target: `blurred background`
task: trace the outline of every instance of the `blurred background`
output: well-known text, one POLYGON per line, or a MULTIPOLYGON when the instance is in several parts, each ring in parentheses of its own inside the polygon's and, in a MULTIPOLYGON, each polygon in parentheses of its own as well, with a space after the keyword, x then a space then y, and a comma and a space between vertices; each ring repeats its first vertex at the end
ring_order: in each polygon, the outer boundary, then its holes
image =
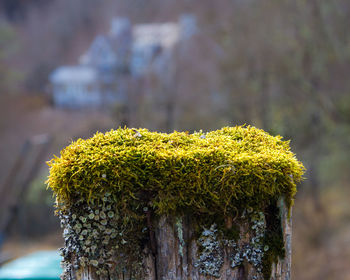
POLYGON ((44 183, 48 174, 46 162, 74 139, 91 137, 97 130, 102 132, 121 126, 142 127, 163 132, 205 130, 214 130, 226 126, 250 124, 291 141, 292 149, 307 168, 306 179, 299 188, 293 212, 293 278, 300 280, 350 279, 350 76, 350 2, 346 0, 200 0, 73 0, 0 0, 0 257, 0 261, 43 249, 55 249, 63 245, 57 217, 52 214, 54 200, 44 183))

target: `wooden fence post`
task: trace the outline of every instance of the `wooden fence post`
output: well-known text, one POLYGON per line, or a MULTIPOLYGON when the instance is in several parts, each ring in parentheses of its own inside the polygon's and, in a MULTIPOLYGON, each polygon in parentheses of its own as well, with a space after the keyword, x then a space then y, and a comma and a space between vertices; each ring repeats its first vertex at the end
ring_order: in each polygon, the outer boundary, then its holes
POLYGON ((62 249, 64 272, 62 279, 94 280, 98 279, 149 280, 230 280, 289 280, 291 264, 291 208, 296 182, 300 181, 303 170, 302 165, 289 150, 288 143, 281 141, 280 137, 273 137, 260 130, 249 127, 233 127, 205 134, 201 133, 189 134, 182 133, 162 134, 141 130, 121 129, 104 134, 98 134, 88 140, 78 140, 63 151, 60 158, 55 158, 50 164, 51 169, 48 183, 57 196, 57 211, 64 229, 65 245, 62 249))

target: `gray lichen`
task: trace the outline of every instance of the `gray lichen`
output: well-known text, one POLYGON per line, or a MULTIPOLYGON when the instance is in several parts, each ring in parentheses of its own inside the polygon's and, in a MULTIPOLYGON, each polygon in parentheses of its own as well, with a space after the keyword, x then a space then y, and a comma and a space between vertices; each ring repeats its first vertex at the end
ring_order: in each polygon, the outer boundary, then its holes
POLYGON ((183 233, 182 219, 179 217, 177 217, 175 222, 176 232, 177 230, 177 235, 179 243, 179 246, 178 251, 180 256, 183 257, 184 257, 184 246, 186 245, 185 242, 184 238, 183 233))
POLYGON ((223 257, 223 250, 217 235, 218 232, 216 224, 212 224, 209 229, 204 228, 200 238, 198 239, 198 243, 200 247, 200 253, 198 257, 198 260, 194 266, 198 267, 201 274, 208 275, 216 277, 220 277, 220 270, 224 262, 223 257))
POLYGON ((250 238, 249 242, 239 246, 235 241, 231 241, 229 245, 234 251, 230 258, 231 263, 231 267, 234 268, 242 265, 245 260, 252 265, 255 269, 257 273, 254 279, 262 279, 263 260, 264 254, 269 248, 263 241, 265 234, 266 228, 266 224, 265 217, 263 212, 253 213, 249 214, 248 218, 248 222, 250 226, 249 230, 250 234, 250 238))
MULTIPOLYGON (((133 273, 138 275, 141 271, 140 259, 133 260, 133 263, 124 258, 120 258, 120 254, 127 252, 132 255, 141 257, 140 250, 140 245, 134 242, 129 242, 129 236, 125 236, 125 232, 130 226, 127 221, 120 219, 119 214, 116 210, 112 211, 114 202, 110 195, 106 194, 103 198, 101 204, 88 204, 82 200, 78 200, 75 204, 68 208, 57 209, 63 229, 64 227, 63 235, 65 242, 65 247, 61 249, 61 254, 63 258, 62 264, 64 269, 61 279, 68 280, 74 279, 73 271, 89 266, 94 267, 98 275, 104 276, 110 273, 110 267, 114 267, 118 265, 119 269, 132 268, 133 273), (128 247, 128 243, 133 245, 128 247), (135 254, 131 254, 134 249, 135 254)), ((112 271, 117 271, 117 268, 112 271)))
POLYGON ((249 240, 245 242, 241 240, 228 240, 222 237, 223 235, 221 229, 217 229, 217 224, 212 224, 209 229, 204 228, 200 238, 196 241, 199 245, 199 251, 198 260, 196 264, 201 274, 208 275, 216 277, 220 277, 220 270, 224 262, 224 248, 229 248, 231 253, 229 257, 231 269, 244 265, 242 264, 245 262, 250 263, 255 268, 256 274, 253 279, 263 279, 262 271, 263 267, 263 261, 264 253, 269 250, 269 246, 263 243, 266 229, 266 224, 265 217, 263 212, 254 212, 249 209, 242 216, 242 222, 248 224, 249 228, 245 232, 241 233, 241 239, 247 234, 250 236, 249 240))

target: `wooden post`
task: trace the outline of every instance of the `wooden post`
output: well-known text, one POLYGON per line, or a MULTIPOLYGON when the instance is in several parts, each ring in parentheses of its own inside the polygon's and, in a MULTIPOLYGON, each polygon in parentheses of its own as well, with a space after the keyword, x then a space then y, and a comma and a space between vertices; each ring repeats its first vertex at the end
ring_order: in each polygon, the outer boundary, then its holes
MULTIPOLYGON (((269 229, 268 221, 264 211, 254 212, 243 211, 240 217, 230 218, 230 222, 225 224, 226 230, 228 225, 239 229, 239 236, 235 239, 225 239, 222 234, 223 229, 214 223, 207 227, 202 227, 200 232, 196 232, 194 220, 189 217, 154 216, 150 226, 147 230, 150 237, 144 247, 138 252, 140 259, 128 264, 123 261, 128 258, 117 250, 111 249, 117 243, 104 242, 113 229, 103 225, 113 225, 115 220, 114 213, 110 212, 106 215, 99 209, 108 207, 108 200, 104 206, 98 205, 94 207, 85 205, 79 201, 76 212, 61 213, 61 220, 65 228, 66 248, 73 246, 73 250, 67 254, 70 262, 66 266, 67 270, 66 279, 91 280, 103 279, 138 280, 205 280, 209 279, 228 280, 257 280, 261 279, 290 280, 291 256, 291 220, 288 216, 288 210, 282 198, 274 205, 279 212, 276 221, 281 226, 280 232, 283 242, 284 254, 271 263, 266 263, 270 266, 270 278, 266 278, 264 257, 270 250, 263 240, 269 229), (103 250, 95 254, 91 254, 92 245, 87 253, 91 260, 74 254, 74 249, 85 250, 91 243, 103 250), (85 239, 87 235, 95 233, 95 241, 85 239), (95 258, 91 256, 101 256, 103 260, 95 258), (102 263, 108 259, 108 265, 102 263), (85 214, 81 210, 88 210, 85 214)), ((273 212, 266 215, 273 215, 273 212)), ((113 234, 111 237, 116 238, 113 234)))
POLYGON ((303 167, 289 150, 289 144, 258 130, 248 127, 225 128, 207 135, 200 134, 174 133, 169 135, 153 133, 146 130, 122 129, 105 134, 99 134, 88 140, 78 140, 61 153, 61 158, 55 158, 50 164, 51 168, 48 183, 57 195, 57 210, 64 232, 65 245, 62 251, 64 271, 61 279, 68 280, 266 280, 290 280, 291 258, 291 206, 296 189, 296 184, 301 178, 303 167))

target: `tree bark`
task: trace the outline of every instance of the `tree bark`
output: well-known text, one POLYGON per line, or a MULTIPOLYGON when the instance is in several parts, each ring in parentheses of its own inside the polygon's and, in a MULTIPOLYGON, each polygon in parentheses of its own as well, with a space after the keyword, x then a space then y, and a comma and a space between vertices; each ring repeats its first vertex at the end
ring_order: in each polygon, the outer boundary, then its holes
MULTIPOLYGON (((85 280, 108 279, 129 280, 133 279, 138 280, 244 280, 264 280, 263 275, 257 271, 257 267, 245 260, 239 265, 232 268, 232 255, 234 252, 234 248, 229 246, 223 246, 221 253, 222 260, 219 271, 219 275, 215 276, 201 273, 198 262, 199 247, 194 235, 194 231, 191 225, 190 220, 185 217, 180 218, 166 217, 164 216, 158 219, 154 232, 156 243, 156 255, 150 248, 146 248, 143 253, 143 275, 138 278, 131 278, 130 273, 125 271, 116 276, 111 276, 112 274, 103 277, 96 275, 94 268, 90 266, 83 269, 81 268, 75 272, 73 271, 72 279, 85 280)), ((291 219, 289 218, 288 211, 283 199, 280 199, 278 203, 280 214, 285 252, 285 257, 272 264, 270 280, 291 280, 291 219)), ((247 223, 240 225, 240 238, 237 242, 237 247, 242 247, 250 241, 252 236, 247 233, 247 223)))

